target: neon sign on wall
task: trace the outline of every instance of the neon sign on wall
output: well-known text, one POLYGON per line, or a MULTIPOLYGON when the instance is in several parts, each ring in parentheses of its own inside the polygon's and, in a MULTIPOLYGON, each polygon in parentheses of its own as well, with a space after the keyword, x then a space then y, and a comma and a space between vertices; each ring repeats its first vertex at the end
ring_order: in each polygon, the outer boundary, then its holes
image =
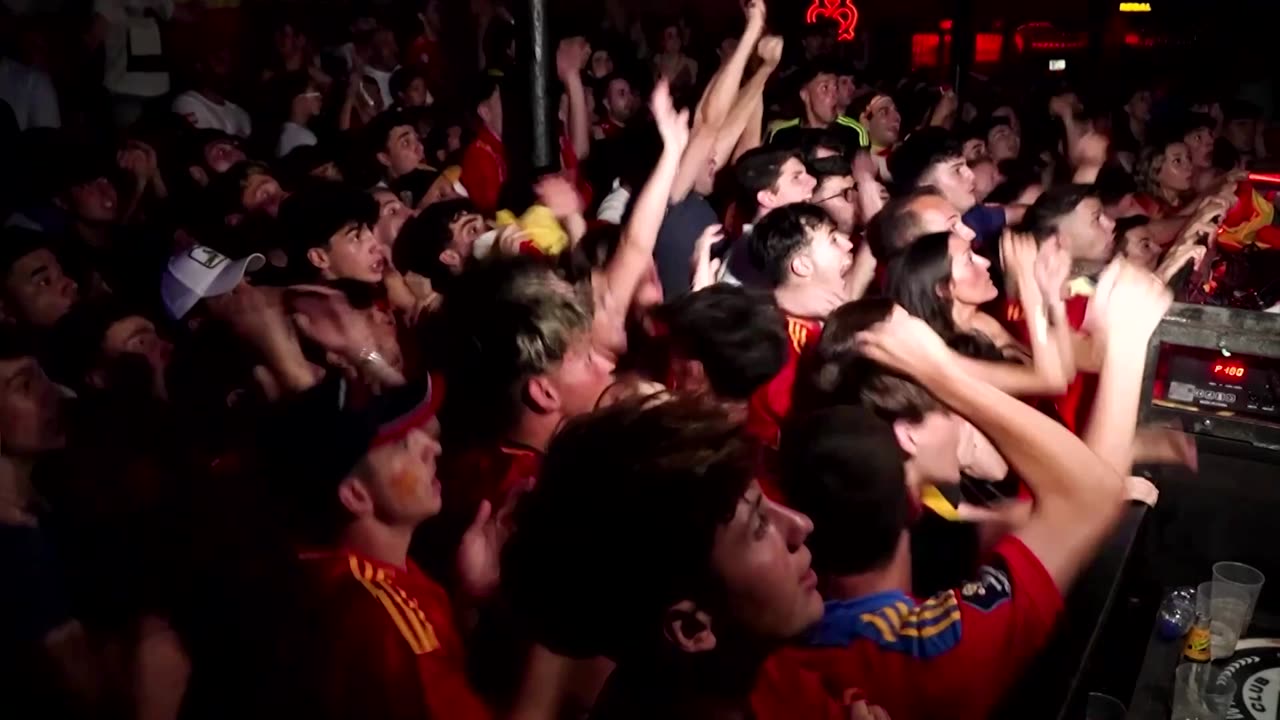
POLYGON ((828 18, 836 22, 839 27, 837 38, 841 41, 849 41, 853 39, 858 17, 858 11, 851 0, 813 0, 807 12, 806 23, 813 24, 824 18, 828 18))

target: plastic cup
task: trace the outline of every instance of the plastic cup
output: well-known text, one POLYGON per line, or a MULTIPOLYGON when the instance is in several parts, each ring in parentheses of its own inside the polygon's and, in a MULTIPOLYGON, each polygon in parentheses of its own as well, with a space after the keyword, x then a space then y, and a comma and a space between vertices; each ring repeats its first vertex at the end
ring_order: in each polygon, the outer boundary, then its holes
POLYGON ((1098 693, 1090 693, 1087 700, 1084 720, 1124 720, 1127 713, 1125 706, 1118 700, 1110 696, 1098 693))
POLYGON ((1177 668, 1175 677, 1172 720, 1225 720, 1236 689, 1236 681, 1223 677, 1222 670, 1207 663, 1184 663, 1177 668))
POLYGON ((1202 583, 1197 586, 1196 601, 1196 612, 1203 615, 1207 618, 1211 618, 1211 601, 1213 584, 1210 580, 1202 583))
POLYGON ((1242 633, 1248 628, 1258 596, 1265 579, 1261 572, 1250 566, 1233 562, 1219 562, 1214 565, 1210 603, 1212 655, 1214 660, 1229 658, 1234 653, 1236 645, 1242 633))

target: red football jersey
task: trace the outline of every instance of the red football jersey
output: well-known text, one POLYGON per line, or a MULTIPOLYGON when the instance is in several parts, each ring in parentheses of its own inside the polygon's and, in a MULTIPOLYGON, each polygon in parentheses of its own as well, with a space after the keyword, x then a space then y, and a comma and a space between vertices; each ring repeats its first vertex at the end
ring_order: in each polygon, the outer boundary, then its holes
MULTIPOLYGON (((1078 372, 1064 395, 1052 399, 1053 409, 1063 424, 1076 435, 1080 435, 1091 411, 1097 388, 1098 377, 1096 373, 1078 372)), ((1030 337, 1020 303, 1013 299, 1007 299, 1005 325, 1012 335, 1024 344, 1030 345, 1030 337)), ((1065 300, 1065 312, 1072 331, 1079 332, 1083 326, 1088 307, 1090 296, 1085 294, 1073 294, 1065 300)))
POLYGON ((461 163, 461 181, 471 200, 479 211, 487 216, 491 215, 498 210, 499 195, 508 175, 508 165, 503 140, 481 123, 475 139, 464 151, 461 163))
POLYGON ((902 592, 890 591, 851 600, 827 602, 823 621, 811 634, 808 647, 798 652, 803 663, 823 676, 829 692, 837 696, 850 688, 864 689, 870 702, 884 708, 893 720, 926 720, 943 717, 956 720, 982 720, 990 714, 1028 663, 1044 646, 1064 605, 1060 591, 1038 559, 1017 538, 1010 536, 998 542, 989 561, 979 569, 978 580, 920 602, 902 592))
POLYGON ((422 573, 411 560, 404 568, 388 565, 347 550, 303 554, 304 565, 315 582, 323 619, 324 636, 316 639, 322 651, 304 660, 316 663, 319 674, 312 685, 319 694, 324 718, 344 719, 385 718, 393 720, 474 719, 491 717, 491 711, 468 684, 461 638, 455 626, 451 604, 445 590, 422 573))
POLYGON ((760 483, 766 495, 772 500, 781 501, 781 496, 774 481, 776 474, 772 466, 774 452, 778 447, 782 423, 790 411, 793 387, 796 379, 800 358, 808 342, 817 340, 822 330, 822 323, 814 320, 787 316, 787 328, 790 339, 788 356, 782 368, 775 377, 755 392, 749 400, 746 431, 766 448, 765 465, 759 474, 760 483))
POLYGON ((799 660, 790 649, 771 656, 761 669, 750 697, 751 706, 755 720, 847 720, 849 712, 845 706, 849 703, 863 698, 863 694, 855 689, 841 695, 842 702, 838 702, 827 692, 819 675, 801 665, 799 660))

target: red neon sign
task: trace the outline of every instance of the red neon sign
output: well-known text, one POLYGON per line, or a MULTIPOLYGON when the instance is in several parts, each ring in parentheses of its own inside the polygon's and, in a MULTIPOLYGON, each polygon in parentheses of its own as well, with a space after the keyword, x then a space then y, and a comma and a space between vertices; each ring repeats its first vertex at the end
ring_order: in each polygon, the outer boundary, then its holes
POLYGON ((858 12, 851 0, 814 0, 807 12, 806 22, 812 24, 823 18, 829 18, 839 24, 838 41, 848 41, 853 39, 858 17, 858 12))

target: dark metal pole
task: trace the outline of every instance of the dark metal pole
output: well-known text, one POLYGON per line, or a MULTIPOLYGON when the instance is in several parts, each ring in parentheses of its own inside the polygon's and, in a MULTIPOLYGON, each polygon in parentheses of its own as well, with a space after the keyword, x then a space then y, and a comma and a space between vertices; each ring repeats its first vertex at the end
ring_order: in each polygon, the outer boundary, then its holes
POLYGON ((529 96, 531 115, 531 163, 535 171, 548 168, 558 163, 558 157, 553 154, 553 122, 554 105, 551 100, 551 78, 548 71, 552 60, 546 4, 546 0, 528 0, 530 61, 528 66, 529 96))
POLYGON ((963 96, 969 72, 974 56, 976 35, 973 8, 973 0, 956 0, 954 7, 954 17, 951 49, 953 66, 952 71, 952 82, 955 92, 963 96))

